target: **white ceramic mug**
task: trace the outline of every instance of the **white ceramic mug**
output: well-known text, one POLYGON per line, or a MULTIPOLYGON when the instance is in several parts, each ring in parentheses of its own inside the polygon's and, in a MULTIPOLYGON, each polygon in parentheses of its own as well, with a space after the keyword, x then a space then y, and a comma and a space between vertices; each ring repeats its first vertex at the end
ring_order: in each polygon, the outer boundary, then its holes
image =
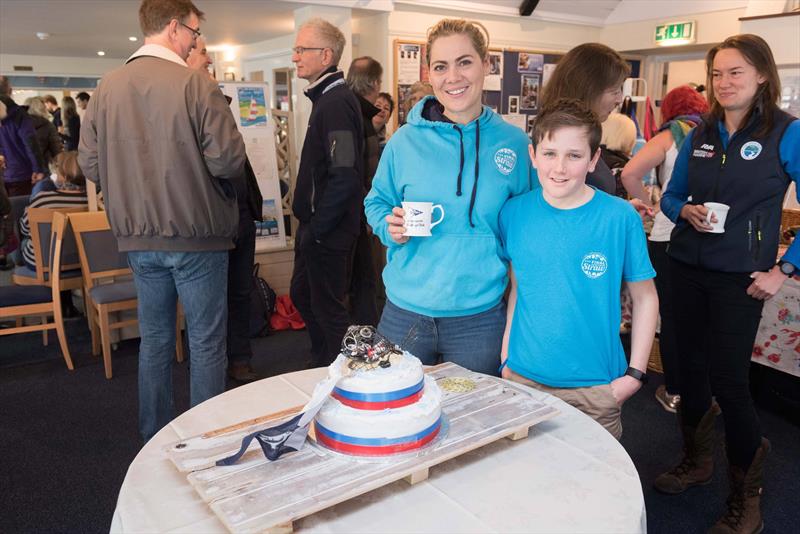
POLYGON ((413 236, 420 237, 431 236, 431 229, 443 221, 444 215, 444 210, 441 204, 434 204, 430 202, 409 202, 403 201, 402 206, 405 213, 404 218, 405 236, 413 236), (435 209, 441 210, 441 215, 438 220, 432 222, 432 214, 435 209))
POLYGON ((707 202, 702 205, 708 209, 706 220, 713 228, 708 233, 725 233, 725 222, 730 208, 731 207, 725 204, 712 202, 707 202), (713 213, 717 220, 715 223, 711 222, 711 217, 713 213))

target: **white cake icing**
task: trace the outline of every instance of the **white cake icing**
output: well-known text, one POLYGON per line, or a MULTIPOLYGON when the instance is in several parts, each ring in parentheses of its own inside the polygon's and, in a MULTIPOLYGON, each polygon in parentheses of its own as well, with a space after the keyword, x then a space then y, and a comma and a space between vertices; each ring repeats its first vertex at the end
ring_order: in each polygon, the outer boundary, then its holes
POLYGON ((351 370, 349 375, 339 380, 336 387, 342 390, 357 393, 383 393, 401 390, 418 384, 422 379, 424 373, 420 360, 404 350, 401 356, 393 356, 390 360, 392 366, 384 368, 378 367, 370 369, 351 370))
MULTIPOLYGON (((316 417, 318 423, 330 431, 348 436, 363 438, 397 438, 409 436, 419 433, 435 424, 441 416, 441 391, 433 378, 424 376, 424 394, 419 401, 407 406, 375 411, 356 409, 345 405, 332 397, 328 399, 316 417)), ((390 371, 395 368, 391 367, 378 370, 368 371, 364 374, 381 373, 385 381, 392 383, 392 390, 399 389, 390 371)), ((379 387, 380 380, 362 377, 356 385, 369 385, 373 391, 390 391, 386 386, 379 387)), ((409 385, 411 376, 415 376, 405 367, 402 379, 409 385)), ((421 365, 418 358, 405 354, 417 362, 421 374, 421 365)), ((416 378, 413 383, 417 383, 420 378, 416 378)))

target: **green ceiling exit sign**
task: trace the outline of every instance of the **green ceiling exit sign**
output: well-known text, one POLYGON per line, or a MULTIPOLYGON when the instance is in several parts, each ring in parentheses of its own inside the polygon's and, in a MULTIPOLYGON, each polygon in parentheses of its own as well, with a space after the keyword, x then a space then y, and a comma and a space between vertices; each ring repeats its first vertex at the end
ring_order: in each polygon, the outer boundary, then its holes
POLYGON ((657 25, 654 37, 655 43, 660 46, 673 46, 693 43, 696 39, 696 23, 692 21, 686 21, 684 22, 676 22, 657 25))

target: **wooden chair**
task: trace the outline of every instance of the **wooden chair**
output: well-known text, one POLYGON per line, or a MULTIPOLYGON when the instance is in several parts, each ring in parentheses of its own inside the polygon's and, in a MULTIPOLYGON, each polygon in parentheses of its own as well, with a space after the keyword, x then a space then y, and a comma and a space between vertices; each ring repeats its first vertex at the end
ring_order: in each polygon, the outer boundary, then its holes
MULTIPOLYGON (((33 244, 36 267, 34 271, 26 266, 17 267, 12 276, 12 281, 18 285, 51 285, 51 267, 49 257, 51 226, 54 212, 69 213, 86 211, 85 207, 52 209, 46 208, 28 208, 28 220, 32 244, 33 244)), ((78 253, 74 237, 71 231, 65 230, 62 249, 62 270, 60 278, 60 290, 82 289, 82 283, 78 253)))
POLYGON ((41 285, 6 286, 0 287, 0 318, 16 318, 17 322, 15 327, 0 330, 0 336, 42 330, 46 340, 48 330, 55 329, 63 356, 69 370, 75 370, 68 348, 61 309, 60 291, 61 259, 66 223, 66 217, 61 213, 54 213, 52 217, 48 263, 53 268, 51 286, 41 285), (41 324, 23 325, 21 319, 28 316, 41 317, 41 324), (53 323, 47 322, 47 318, 52 315, 54 319, 53 323))
MULTIPOLYGON (((51 233, 51 226, 54 214, 58 212, 67 213, 85 211, 84 207, 50 209, 46 208, 28 208, 28 218, 31 240, 33 245, 36 268, 32 271, 26 264, 16 267, 12 276, 12 282, 17 285, 35 285, 50 286, 51 267, 50 263, 51 233)), ((68 228, 64 231, 61 258, 61 268, 58 287, 60 291, 82 289, 82 283, 77 248, 72 232, 68 228)), ((47 347, 48 341, 46 330, 43 334, 43 344, 47 347)), ((22 316, 17 321, 17 326, 22 326, 22 316)))
MULTIPOLYGON (((114 281, 115 277, 130 275, 131 271, 127 262, 127 254, 118 250, 116 238, 111 231, 105 212, 98 211, 71 214, 69 218, 75 237, 79 254, 92 338, 92 354, 97 356, 101 343, 106 378, 112 378, 111 348, 110 331, 138 324, 138 319, 111 320, 110 316, 114 313, 129 310, 136 310, 138 302, 136 290, 133 280, 114 281)), ((184 356, 180 325, 182 321, 182 314, 178 312, 176 328, 176 357, 179 362, 183 362, 184 356)))

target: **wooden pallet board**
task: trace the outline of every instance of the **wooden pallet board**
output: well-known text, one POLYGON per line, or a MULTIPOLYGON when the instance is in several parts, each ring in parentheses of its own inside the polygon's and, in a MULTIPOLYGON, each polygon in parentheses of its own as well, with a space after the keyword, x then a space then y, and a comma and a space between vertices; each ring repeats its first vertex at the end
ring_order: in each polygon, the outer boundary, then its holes
POLYGON ((267 461, 257 444, 252 445, 236 466, 212 467, 217 459, 228 456, 239 449, 242 437, 264 426, 264 421, 279 421, 297 413, 296 409, 259 419, 257 423, 250 421, 201 435, 170 445, 164 451, 181 472, 194 471, 187 476, 189 482, 231 532, 259 532, 275 527, 290 529, 293 521, 403 478, 413 484, 425 480, 431 467, 502 438, 520 439, 526 437, 531 426, 557 415, 559 411, 534 399, 525 388, 488 376, 474 373, 454 364, 442 364, 428 373, 441 384, 466 379, 475 385, 470 391, 453 391, 443 388, 443 411, 446 423, 445 432, 421 452, 403 455, 390 459, 371 460, 355 459, 328 450, 312 441, 300 451, 285 455, 275 462, 267 461))

